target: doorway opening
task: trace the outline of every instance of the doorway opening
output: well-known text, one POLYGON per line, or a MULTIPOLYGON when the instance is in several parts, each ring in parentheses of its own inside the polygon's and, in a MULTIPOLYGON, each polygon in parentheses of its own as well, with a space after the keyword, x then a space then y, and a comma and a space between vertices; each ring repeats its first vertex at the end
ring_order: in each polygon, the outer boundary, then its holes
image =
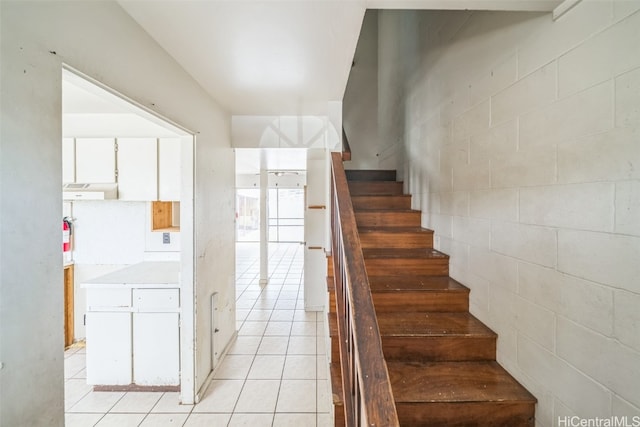
POLYGON ((192 341, 194 288, 193 277, 193 173, 194 135, 79 72, 66 66, 62 69, 63 187, 63 216, 72 228, 63 246, 67 276, 65 306, 65 407, 71 409, 90 393, 96 383, 124 388, 133 384, 142 389, 158 385, 168 390, 181 388, 181 401, 191 401, 194 393, 193 349, 180 343, 192 341), (109 281, 119 274, 124 275, 127 271, 143 279, 159 272, 173 280, 166 287, 144 289, 144 285, 109 292, 109 281), (162 210, 167 219, 162 227, 154 227, 162 210), (168 357, 157 358, 160 346, 168 357), (121 326, 123 331, 105 330, 112 327, 121 326), (172 209, 158 209, 158 202, 172 209), (105 366, 104 354, 112 366, 105 366), (167 341, 171 343, 171 349, 165 349, 167 341))

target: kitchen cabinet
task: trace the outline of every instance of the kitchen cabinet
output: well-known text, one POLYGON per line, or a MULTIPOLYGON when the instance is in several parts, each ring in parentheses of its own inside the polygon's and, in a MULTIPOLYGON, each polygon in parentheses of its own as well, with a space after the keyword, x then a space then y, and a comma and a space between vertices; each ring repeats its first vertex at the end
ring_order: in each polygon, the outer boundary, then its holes
POLYGON ((112 183, 116 182, 115 172, 116 170, 116 162, 115 139, 111 138, 76 138, 75 143, 75 182, 82 183, 112 183))
POLYGON ((132 344, 131 313, 113 311, 97 312, 87 311, 86 318, 87 352, 86 363, 87 383, 93 385, 128 385, 132 383, 132 344))
POLYGON ((179 262, 143 262, 88 281, 81 284, 87 291, 87 383, 91 385, 151 387, 164 386, 178 386, 180 381, 179 350, 179 262))
POLYGON ((180 160, 181 158, 181 146, 180 139, 176 138, 159 138, 158 143, 158 200, 163 201, 180 201, 181 174, 180 160))
POLYGON ((156 138, 119 138, 117 148, 118 192, 118 197, 121 200, 136 201, 147 201, 156 200, 158 196, 158 143, 156 138))
POLYGON ((63 183, 118 183, 118 200, 133 201, 179 201, 181 185, 181 143, 179 138, 98 138, 64 138, 62 143, 63 161, 63 183))

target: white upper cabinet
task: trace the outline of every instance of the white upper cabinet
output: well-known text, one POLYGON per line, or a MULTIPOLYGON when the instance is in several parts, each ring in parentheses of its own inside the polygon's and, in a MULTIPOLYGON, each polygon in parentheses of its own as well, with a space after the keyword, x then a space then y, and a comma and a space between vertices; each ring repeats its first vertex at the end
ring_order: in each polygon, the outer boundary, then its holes
POLYGON ((111 138, 76 138, 75 143, 75 181, 79 183, 112 183, 116 182, 115 172, 116 170, 116 164, 115 139, 111 138))
POLYGON ((64 184, 69 183, 75 183, 75 142, 74 138, 64 138, 62 144, 62 168, 63 172, 62 181, 64 184))
POLYGON ((63 138, 62 145, 63 183, 118 183, 118 199, 129 201, 179 201, 181 184, 181 142, 178 138, 63 138))
POLYGON ((120 200, 141 201, 146 201, 157 200, 158 194, 158 155, 157 145, 158 143, 156 138, 118 138, 117 160, 118 180, 118 197, 120 200))
POLYGON ((158 146, 158 166, 159 170, 158 177, 158 200, 165 201, 180 201, 181 171, 180 165, 181 161, 181 144, 179 138, 160 138, 158 146))

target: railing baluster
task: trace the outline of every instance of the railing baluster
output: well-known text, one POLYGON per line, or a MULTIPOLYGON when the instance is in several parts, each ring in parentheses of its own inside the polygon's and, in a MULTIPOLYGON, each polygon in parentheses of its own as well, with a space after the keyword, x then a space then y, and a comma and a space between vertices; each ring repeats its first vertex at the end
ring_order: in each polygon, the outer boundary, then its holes
POLYGON ((331 215, 333 260, 339 336, 346 426, 350 427, 371 426, 397 427, 399 425, 388 373, 382 350, 382 345, 358 234, 347 182, 340 153, 332 153, 331 215))

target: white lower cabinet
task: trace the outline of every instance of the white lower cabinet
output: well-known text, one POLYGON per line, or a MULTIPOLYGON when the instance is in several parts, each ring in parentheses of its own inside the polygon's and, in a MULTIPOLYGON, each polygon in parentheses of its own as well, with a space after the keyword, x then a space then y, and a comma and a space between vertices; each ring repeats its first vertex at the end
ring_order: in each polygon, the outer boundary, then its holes
POLYGON ((134 383, 138 385, 178 385, 180 380, 179 375, 179 344, 178 340, 179 334, 179 319, 177 313, 133 313, 133 371, 134 383))
POLYGON ((180 384, 179 343, 179 289, 95 289, 87 288, 87 383, 91 385, 127 385, 134 384, 142 386, 174 386, 180 384))
POLYGON ((87 351, 86 361, 87 383, 91 385, 127 385, 132 383, 132 329, 131 325, 132 313, 128 312, 87 312, 86 319, 87 351))

